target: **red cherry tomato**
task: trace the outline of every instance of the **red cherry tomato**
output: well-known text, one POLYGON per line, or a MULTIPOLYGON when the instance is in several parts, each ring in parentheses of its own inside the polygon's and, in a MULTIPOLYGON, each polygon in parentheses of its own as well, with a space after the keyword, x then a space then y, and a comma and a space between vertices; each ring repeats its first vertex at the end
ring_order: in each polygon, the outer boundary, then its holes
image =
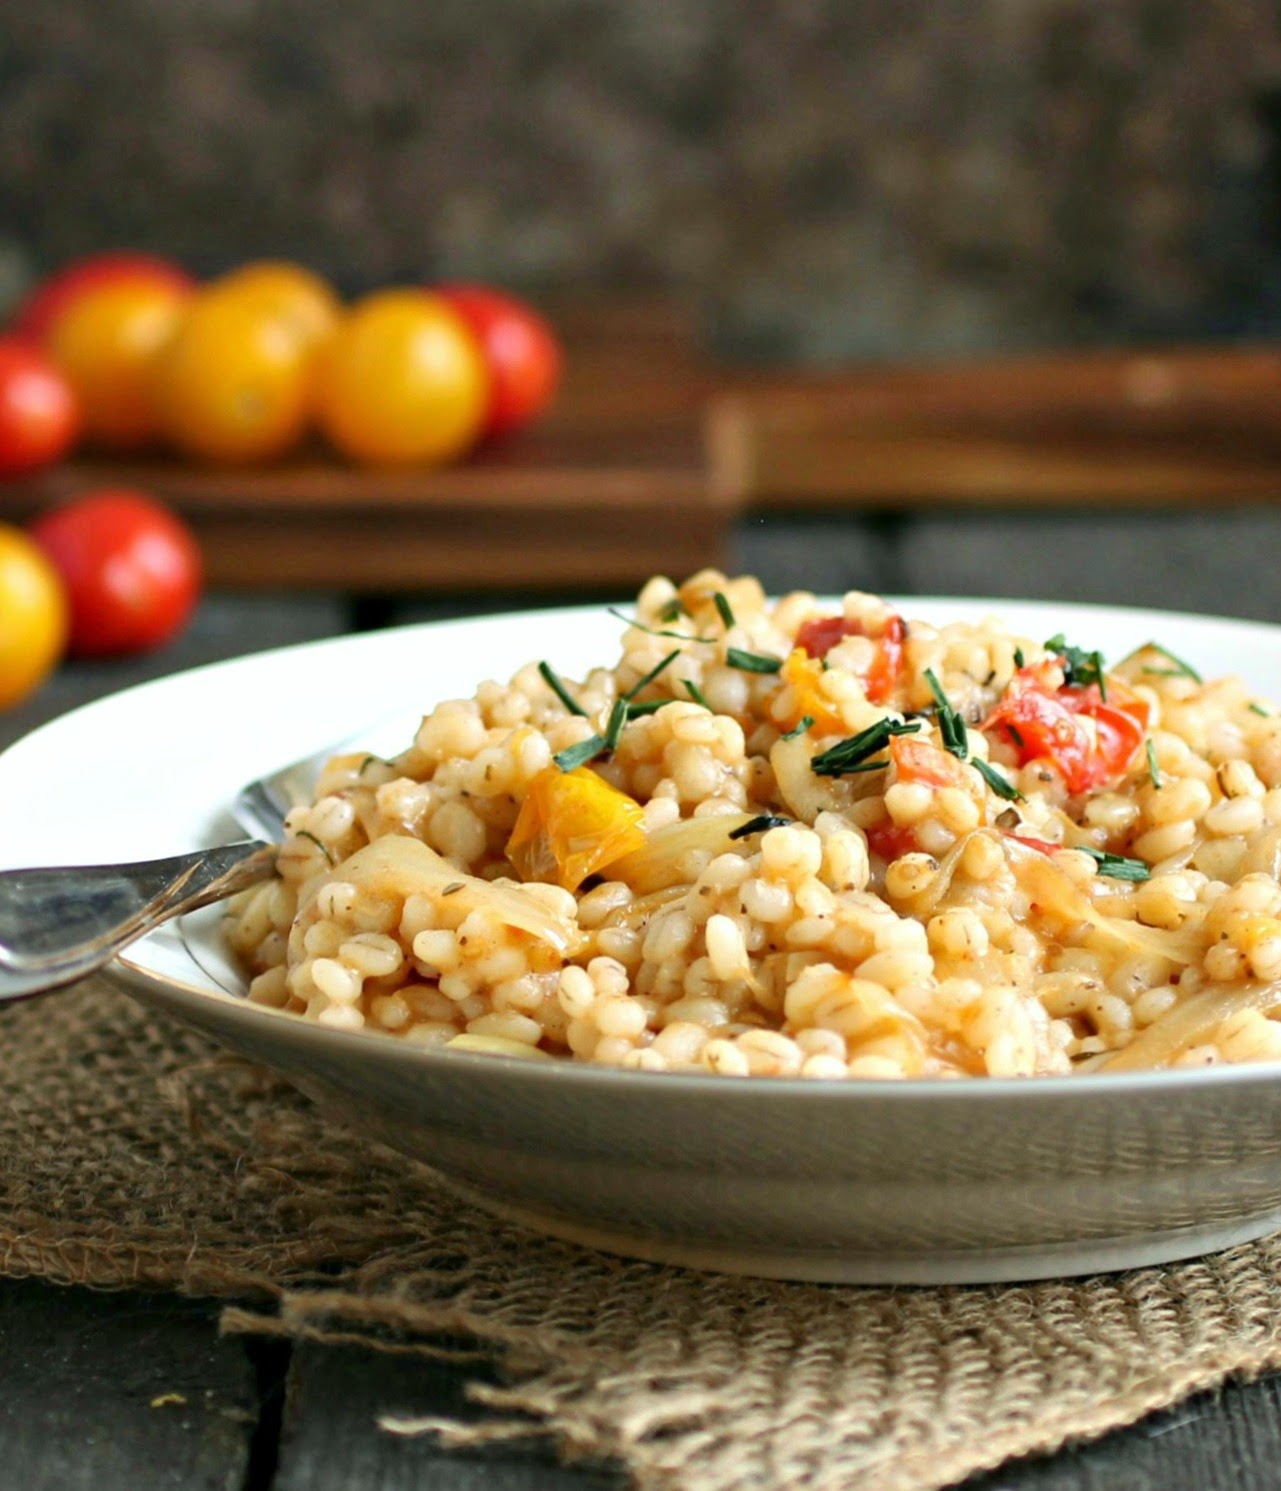
POLYGON ((438 292, 466 322, 482 347, 491 378, 491 392, 482 435, 491 439, 530 424, 550 403, 559 383, 562 364, 561 346, 548 322, 530 306, 511 296, 478 285, 462 284, 439 287, 438 292))
POLYGON ((180 265, 159 256, 129 251, 109 251, 75 260, 42 280, 20 301, 12 316, 12 329, 16 334, 34 341, 43 341, 53 323, 66 307, 87 290, 121 282, 146 282, 177 290, 190 290, 196 282, 180 265))
POLYGON ((31 526, 30 534, 46 553, 64 580, 71 608, 69 652, 84 657, 117 655, 157 648, 174 636, 188 619, 198 599, 201 576, 200 552, 189 529, 167 508, 139 492, 122 489, 104 489, 86 495, 44 515, 31 526))
POLYGON ((59 460, 75 442, 80 428, 79 406, 74 393, 64 376, 38 348, 15 337, 0 337, 0 476, 16 476, 59 460))
MULTIPOLYGON (((894 693, 903 669, 904 650, 907 628, 901 616, 893 613, 886 621, 877 643, 873 660, 864 680, 864 689, 868 699, 875 703, 886 703, 894 693)), ((802 624, 796 635, 796 645, 813 658, 821 659, 839 642, 850 636, 867 636, 866 631, 860 622, 848 620, 842 616, 814 618, 802 624)))

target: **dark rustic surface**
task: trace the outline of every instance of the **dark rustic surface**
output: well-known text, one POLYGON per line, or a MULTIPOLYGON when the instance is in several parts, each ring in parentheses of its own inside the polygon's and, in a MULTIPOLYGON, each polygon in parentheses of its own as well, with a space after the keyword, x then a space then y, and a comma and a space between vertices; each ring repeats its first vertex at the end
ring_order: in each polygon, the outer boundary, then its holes
POLYGON ((142 1295, 115 1296, 6 1280, 0 1286, 0 1484, 29 1491, 103 1491, 140 1487, 169 1491, 240 1491, 246 1482, 253 1431, 259 1416, 255 1375, 242 1343, 218 1339, 211 1307, 170 1297, 142 1295))
MULTIPOLYGON (((473 1420, 484 1416, 464 1398, 464 1381, 489 1378, 483 1363, 449 1364, 373 1353, 358 1348, 286 1347, 217 1336, 215 1311, 202 1304, 155 1296, 99 1294, 23 1281, 0 1282, 0 1484, 40 1491, 413 1491, 622 1491, 623 1481, 602 1467, 562 1467, 538 1441, 476 1451, 444 1451, 431 1437, 401 1438, 377 1428, 378 1416, 446 1415, 473 1420)), ((965 1483, 972 1491, 1273 1491, 1281 1445, 1281 1377, 1192 1397, 1174 1409, 1092 1444, 1009 1466, 965 1483)))
MULTIPOLYGON (((600 1491, 620 1483, 603 1471, 560 1467, 539 1443, 465 1454, 445 1452, 429 1439, 397 1440, 375 1427, 378 1414, 476 1414, 463 1398, 463 1383, 487 1376, 486 1365, 427 1362, 345 1348, 299 1347, 216 1337, 216 1314, 210 1306, 135 1294, 105 1295, 12 1280, 0 1284, 0 1485, 115 1491, 165 1487, 249 1491, 403 1491, 427 1485, 438 1491, 600 1491)), ((837 590, 852 585, 897 591, 1014 594, 1151 604, 1261 617, 1277 616, 1281 597, 1274 569, 1281 514, 1204 511, 1170 516, 989 516, 748 521, 735 536, 735 562, 762 575, 770 589, 837 590)), ((1281 1377, 1205 1395, 1092 1445, 1004 1468, 969 1484, 982 1491, 1273 1491, 1281 1458, 1281 1377)), ((364 602, 345 596, 275 599, 213 596, 205 600, 189 633, 164 654, 128 663, 66 666, 36 699, 0 718, 0 747, 48 717, 133 682, 205 661, 339 632, 370 621, 386 624, 496 607, 496 597, 364 602)))

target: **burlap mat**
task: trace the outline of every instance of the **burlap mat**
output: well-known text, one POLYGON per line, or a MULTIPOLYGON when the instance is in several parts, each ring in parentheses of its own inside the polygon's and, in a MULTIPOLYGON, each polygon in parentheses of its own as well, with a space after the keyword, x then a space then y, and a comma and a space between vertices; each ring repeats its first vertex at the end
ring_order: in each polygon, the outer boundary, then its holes
POLYGON ((328 1126, 285 1086, 97 984, 0 1013, 0 1270, 101 1287, 167 1288, 239 1301, 225 1311, 226 1327, 431 1352, 443 1336, 475 1338, 496 1355, 505 1385, 474 1390, 502 1412, 479 1426, 387 1425, 403 1431, 428 1427, 455 1441, 541 1431, 564 1453, 620 1463, 641 1487, 733 1491, 795 1486, 910 1491, 945 1486, 978 1469, 1132 1421, 1197 1389, 1281 1363, 1281 1238, 1183 1265, 1097 1279, 1022 1287, 910 1290, 838 1288, 745 1281, 624 1262, 498 1224, 443 1192, 426 1169, 328 1126))

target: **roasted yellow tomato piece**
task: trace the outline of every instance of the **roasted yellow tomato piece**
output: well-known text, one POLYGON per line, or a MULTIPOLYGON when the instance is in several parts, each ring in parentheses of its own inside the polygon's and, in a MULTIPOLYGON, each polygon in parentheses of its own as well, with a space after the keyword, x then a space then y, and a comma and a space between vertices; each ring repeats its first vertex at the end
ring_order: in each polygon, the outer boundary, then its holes
POLYGON ((780 672, 781 680, 791 686, 795 702, 790 714, 789 724, 794 728, 804 717, 812 719, 814 732, 819 735, 845 731, 843 720, 834 703, 826 697, 821 685, 824 669, 820 659, 810 657, 803 649, 797 648, 789 654, 780 672))
POLYGON ((588 877, 618 859, 643 847, 646 842, 641 805, 584 765, 566 773, 553 764, 534 777, 506 847, 506 855, 523 881, 551 881, 573 892, 588 877))

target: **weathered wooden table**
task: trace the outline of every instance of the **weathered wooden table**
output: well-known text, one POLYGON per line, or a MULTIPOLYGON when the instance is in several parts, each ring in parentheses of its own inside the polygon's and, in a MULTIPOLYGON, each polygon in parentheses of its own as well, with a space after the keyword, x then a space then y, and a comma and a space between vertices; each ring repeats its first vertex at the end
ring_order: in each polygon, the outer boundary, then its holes
MULTIPOLYGON (((424 1440, 395 1440, 375 1428, 376 1414, 474 1413, 462 1398, 463 1369, 358 1351, 218 1337, 214 1305, 138 1294, 104 1295, 29 1282, 2 1281, 0 1293, 0 1486, 127 1491, 137 1487, 218 1488, 222 1491, 390 1491, 426 1485, 445 1491, 556 1488, 574 1491, 619 1484, 606 1473, 564 1469, 538 1449, 453 1455, 424 1440)), ((732 540, 735 566, 759 573, 771 589, 839 590, 853 586, 903 593, 1007 594, 1123 602, 1269 618, 1281 611, 1276 562, 1281 536, 1281 509, 1262 506, 1221 512, 947 513, 886 517, 740 520, 732 540)), ((970 1484, 987 1491, 1086 1491, 1106 1487, 1177 1491, 1261 1491, 1278 1485, 1281 1448, 1281 1377, 1208 1395, 1095 1444, 1009 1467, 970 1484)), ((66 709, 146 677, 268 646, 334 634, 369 621, 413 620, 492 608, 492 598, 462 595, 370 602, 338 594, 274 595, 210 595, 187 635, 165 653, 136 663, 67 667, 32 702, 0 719, 0 746, 66 709)))

